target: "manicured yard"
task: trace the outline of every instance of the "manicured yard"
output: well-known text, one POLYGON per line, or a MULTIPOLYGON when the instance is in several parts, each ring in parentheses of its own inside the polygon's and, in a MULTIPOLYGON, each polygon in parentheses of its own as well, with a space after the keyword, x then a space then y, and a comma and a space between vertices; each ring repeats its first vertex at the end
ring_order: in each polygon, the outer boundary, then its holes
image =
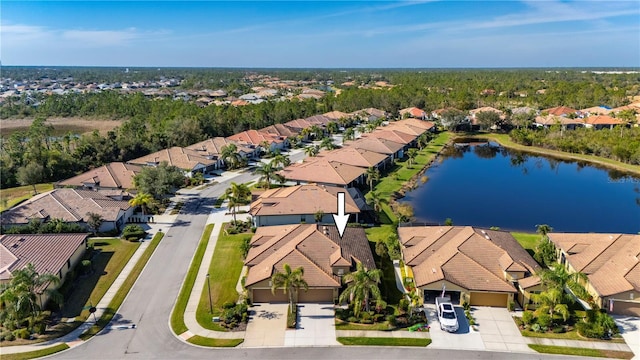
POLYGON ((93 258, 92 265, 94 270, 92 274, 78 278, 73 284, 65 284, 62 291, 66 290, 70 294, 65 297, 65 301, 62 316, 66 318, 81 317, 76 320, 85 320, 89 315, 88 310, 84 308, 90 304, 97 305, 100 300, 115 280, 141 243, 125 241, 117 238, 109 238, 107 239, 90 239, 89 244, 94 246, 94 249, 100 251, 99 255, 93 258))
POLYGON ((97 323, 80 336, 81 339, 86 340, 96 334, 101 330, 109 323, 120 307, 125 298, 155 250, 164 236, 164 233, 158 231, 154 236, 149 245, 137 262, 130 273, 116 293, 103 314, 97 323))
POLYGON ((344 345, 358 345, 381 346, 409 346, 426 347, 431 343, 431 339, 413 338, 389 338, 367 337, 338 337, 337 341, 344 345))
POLYGON ((370 330, 368 331, 375 330, 379 331, 383 330, 386 331, 391 330, 387 321, 381 323, 369 324, 358 324, 346 322, 336 319, 335 322, 335 329, 338 330, 370 330))
POLYGON ((202 337, 197 335, 188 339, 187 342, 196 345, 210 347, 235 347, 242 343, 245 339, 219 339, 202 337))
POLYGON ((541 235, 536 233, 529 233, 511 232, 512 235, 525 250, 532 256, 533 256, 539 243, 541 239, 541 235))
POLYGON ((55 346, 50 347, 35 351, 19 353, 11 354, 3 354, 1 358, 4 360, 25 360, 38 358, 50 355, 65 350, 69 348, 69 346, 63 343, 55 346))
POLYGON ((224 304, 228 302, 235 303, 238 299, 238 293, 235 289, 240 276, 243 264, 241 245, 247 238, 251 238, 253 234, 249 233, 230 235, 224 233, 224 225, 220 232, 209 268, 211 291, 211 298, 213 305, 213 314, 209 310, 209 294, 206 282, 202 291, 200 300, 196 314, 197 321, 204 327, 211 330, 224 330, 221 326, 211 321, 212 316, 219 315, 224 304))
POLYGON ((584 348, 568 347, 544 345, 529 344, 528 346, 532 349, 540 353, 556 354, 580 356, 593 357, 603 357, 623 359, 630 359, 635 355, 631 352, 613 351, 584 348))
MULTIPOLYGON (((28 185, 18 187, 3 189, 1 191, 0 200, 0 211, 10 208, 21 202, 30 198, 34 195, 33 190, 33 186, 28 185)), ((53 183, 44 183, 42 184, 37 184, 36 187, 38 193, 46 192, 53 189, 53 183)))
POLYGON ((193 258, 184 282, 179 294, 170 319, 172 330, 173 328, 174 333, 179 335, 189 330, 184 322, 184 313, 197 276, 198 271, 202 262, 205 251, 208 244, 211 233, 214 228, 214 224, 208 224, 205 228, 199 244, 193 258))

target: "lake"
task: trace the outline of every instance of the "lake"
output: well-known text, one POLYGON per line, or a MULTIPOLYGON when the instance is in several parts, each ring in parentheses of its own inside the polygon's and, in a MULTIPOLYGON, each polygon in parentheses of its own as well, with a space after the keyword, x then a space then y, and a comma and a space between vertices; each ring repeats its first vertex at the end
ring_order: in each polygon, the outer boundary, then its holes
POLYGON ((615 171, 601 169, 582 163, 564 161, 507 150, 492 142, 478 145, 460 144, 446 148, 435 163, 424 174, 429 178, 425 184, 418 180, 418 186, 399 201, 410 203, 414 208, 416 221, 443 224, 446 218, 452 218, 454 225, 470 225, 482 227, 496 226, 505 230, 535 232, 537 224, 548 224, 557 232, 589 232, 640 233, 640 179, 628 176, 615 171))

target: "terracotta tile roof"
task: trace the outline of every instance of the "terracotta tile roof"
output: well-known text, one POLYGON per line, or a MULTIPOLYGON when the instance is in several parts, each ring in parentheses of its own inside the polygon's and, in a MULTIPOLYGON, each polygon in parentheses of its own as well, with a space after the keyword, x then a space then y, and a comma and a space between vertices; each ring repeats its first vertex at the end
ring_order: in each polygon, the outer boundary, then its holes
POLYGON ((333 184, 341 186, 345 186, 356 180, 366 172, 366 169, 333 161, 329 161, 322 159, 316 159, 308 162, 292 164, 279 172, 288 180, 301 181, 312 183, 333 184))
POLYGON ((84 222, 87 216, 87 213, 92 212, 101 215, 105 221, 116 221, 121 211, 127 211, 130 207, 129 203, 125 201, 114 200, 95 191, 66 188, 61 188, 37 195, 26 201, 2 213, 1 218, 2 224, 27 224, 31 218, 44 219, 62 219, 67 222, 84 222))
POLYGON ((582 125, 585 123, 581 119, 575 118, 577 119, 572 119, 565 117, 554 115, 548 115, 544 116, 540 115, 536 117, 534 121, 536 124, 550 126, 558 124, 565 125, 571 125, 575 124, 582 125))
POLYGON ((383 162, 387 159, 387 155, 363 149, 359 149, 354 147, 346 147, 330 151, 324 151, 318 154, 317 158, 329 161, 333 161, 360 167, 367 167, 376 166, 383 162))
POLYGON ((424 227, 398 227, 398 233, 403 249, 403 259, 407 265, 412 266, 417 286, 423 286, 444 280, 449 281, 468 290, 510 292, 516 292, 510 281, 505 280, 504 271, 525 272, 530 276, 538 270, 539 266, 509 233, 500 231, 481 230, 470 227, 434 226, 424 227))
POLYGON ((486 106, 484 107, 482 107, 470 110, 469 113, 473 116, 480 112, 493 112, 503 115, 503 112, 500 110, 492 107, 486 106))
POLYGON ((391 122, 390 124, 382 128, 381 129, 389 131, 394 131, 403 132, 403 133, 412 135, 419 136, 426 132, 426 130, 420 127, 412 126, 414 125, 403 123, 405 124, 399 124, 395 122, 391 122))
POLYGON ((418 118, 426 116, 426 112, 423 110, 416 107, 411 107, 399 110, 400 117, 401 116, 405 116, 403 115, 408 114, 413 117, 418 117, 418 118))
POLYGON ((350 115, 357 116, 355 115, 365 114, 371 116, 373 116, 379 118, 386 117, 387 113, 383 110, 378 109, 374 108, 365 108, 367 109, 363 109, 352 112, 350 115))
POLYGON ((128 161, 128 163, 142 165, 159 164, 166 161, 170 165, 175 166, 181 169, 188 171, 195 169, 199 166, 210 166, 215 164, 215 160, 208 159, 197 151, 179 147, 173 147, 168 149, 164 149, 154 153, 135 159, 128 161))
POLYGON ((586 114, 595 115, 606 115, 613 111, 611 110, 613 109, 609 109, 599 106, 596 106, 588 108, 584 109, 582 109, 579 111, 586 114))
POLYGON ((607 115, 596 115, 594 116, 590 116, 583 119, 583 120, 585 124, 598 125, 618 125, 623 123, 621 120, 611 117, 607 115))
POLYGON ((314 124, 304 119, 295 119, 297 120, 292 120, 288 122, 284 123, 284 125, 297 130, 297 131, 301 131, 304 129, 309 128, 314 125, 314 124))
POLYGON ((576 113, 579 112, 575 109, 570 108, 565 106, 557 106, 559 107, 555 107, 543 110, 540 112, 545 112, 549 114, 550 115, 554 115, 558 116, 567 115, 572 113, 576 113))
POLYGON ((370 133, 363 134, 363 138, 372 138, 370 137, 385 139, 400 143, 405 145, 410 143, 415 140, 417 136, 400 131, 391 129, 386 131, 385 128, 379 128, 370 133))
POLYGON ((550 233, 549 238, 556 246, 565 252, 567 261, 577 271, 585 273, 593 287, 601 296, 608 296, 632 290, 640 291, 640 263, 638 259, 640 255, 640 235, 591 233, 586 234, 570 233, 550 233))
POLYGON ((0 253, 2 256, 0 263, 0 280, 7 280, 11 278, 11 273, 21 269, 30 263, 34 265, 36 272, 41 273, 51 273, 55 275, 65 266, 67 261, 86 240, 89 234, 16 234, 14 235, 0 235, 0 253))
POLYGON ((336 227, 311 224, 299 224, 294 225, 271 226, 258 228, 251 241, 251 248, 245 260, 245 264, 249 267, 246 284, 248 286, 270 278, 277 271, 282 271, 284 263, 288 264, 294 269, 300 266, 304 267, 304 278, 311 287, 341 287, 340 278, 333 274, 331 266, 336 264, 355 266, 355 262, 362 262, 367 269, 375 269, 375 263, 363 228, 346 228, 343 238, 339 237, 336 227))
POLYGON ((311 116, 304 119, 305 120, 313 125, 324 126, 326 126, 329 122, 333 122, 333 119, 331 119, 323 115, 313 115, 315 116, 311 116))
POLYGON ((215 158, 219 157, 222 152, 222 148, 231 144, 235 144, 238 146, 237 142, 229 140, 223 137, 214 137, 191 145, 186 147, 185 149, 192 150, 196 152, 201 156, 207 158, 215 158))
POLYGON ((432 129, 435 125, 433 122, 429 121, 422 120, 414 118, 406 118, 408 119, 397 120, 399 121, 390 122, 390 125, 398 124, 401 125, 409 125, 415 127, 420 128, 425 131, 428 130, 432 129))
POLYGON ((68 186, 81 187, 87 184, 98 186, 101 188, 109 188, 126 189, 133 188, 133 177, 141 171, 142 167, 137 165, 127 164, 120 162, 113 162, 88 171, 84 173, 68 179, 56 183, 56 186, 68 186))
POLYGON ((357 140, 351 142, 347 142, 344 146, 367 150, 380 153, 389 155, 394 154, 404 148, 404 144, 397 142, 385 139, 373 137, 368 137, 366 138, 361 138, 357 140))
POLYGON ((350 115, 346 113, 339 111, 332 111, 330 112, 324 113, 323 116, 333 120, 345 119, 350 118, 350 115))
POLYGON ((301 214, 314 214, 319 211, 329 214, 337 212, 337 192, 345 192, 345 213, 358 213, 360 212, 352 197, 346 191, 337 187, 328 186, 321 186, 314 184, 308 184, 272 189, 268 190, 261 194, 250 206, 250 214, 254 216, 282 215, 301 214))
POLYGON ((290 127, 284 124, 276 124, 269 126, 259 130, 264 133, 275 134, 273 135, 281 136, 287 138, 296 136, 300 134, 301 130, 294 127, 290 127))
POLYGON ((269 143, 281 143, 285 140, 280 136, 268 133, 255 130, 247 130, 240 133, 235 134, 231 136, 227 137, 227 139, 253 145, 258 146, 265 141, 269 143))

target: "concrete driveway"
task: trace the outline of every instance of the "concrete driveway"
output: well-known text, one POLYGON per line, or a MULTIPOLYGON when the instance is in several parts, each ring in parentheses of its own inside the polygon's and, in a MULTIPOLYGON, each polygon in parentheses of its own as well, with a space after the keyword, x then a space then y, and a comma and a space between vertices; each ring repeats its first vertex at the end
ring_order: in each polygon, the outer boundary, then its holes
POLYGON ((464 314, 462 307, 455 307, 457 317, 458 317, 459 328, 457 332, 451 333, 441 330, 437 316, 435 304, 425 304, 424 309, 430 328, 429 332, 432 342, 429 348, 449 349, 472 350, 484 350, 485 346, 479 333, 474 331, 470 328, 464 314))
POLYGON ((288 304, 284 303, 271 304, 269 303, 258 303, 249 308, 249 314, 250 316, 245 333, 245 339, 241 346, 244 347, 279 347, 284 346, 288 304))
POLYGON ((333 304, 327 304, 319 303, 317 304, 309 303, 298 304, 298 316, 296 329, 288 329, 285 334, 284 345, 292 347, 309 346, 334 346, 341 345, 336 341, 335 324, 335 314, 333 304))
POLYGON ((640 318, 636 317, 632 317, 619 315, 611 315, 615 320, 626 343, 631 349, 635 355, 634 359, 640 359, 640 318))
POLYGON ((484 344, 486 350, 521 352, 534 352, 528 346, 526 341, 522 336, 510 313, 506 308, 484 307, 474 307, 472 310, 472 316, 476 319, 477 327, 484 344))

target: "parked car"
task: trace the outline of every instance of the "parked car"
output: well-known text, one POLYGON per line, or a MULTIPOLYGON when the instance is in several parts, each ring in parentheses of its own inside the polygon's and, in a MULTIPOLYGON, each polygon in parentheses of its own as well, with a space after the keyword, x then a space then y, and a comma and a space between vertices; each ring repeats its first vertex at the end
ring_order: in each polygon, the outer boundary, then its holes
POLYGON ((437 297, 436 300, 437 315, 441 330, 449 332, 456 332, 459 327, 456 313, 453 305, 451 301, 450 297, 437 297))

